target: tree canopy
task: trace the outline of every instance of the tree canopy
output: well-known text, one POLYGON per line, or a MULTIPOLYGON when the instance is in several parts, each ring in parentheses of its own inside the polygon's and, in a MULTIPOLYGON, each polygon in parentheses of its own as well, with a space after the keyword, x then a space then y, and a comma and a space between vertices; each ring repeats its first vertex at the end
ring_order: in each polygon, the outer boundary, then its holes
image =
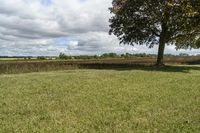
POLYGON ((177 49, 198 48, 200 47, 200 0, 113 0, 112 6, 110 10, 113 15, 110 19, 110 34, 114 34, 118 37, 121 43, 132 45, 137 44, 141 45, 145 44, 150 47, 152 47, 157 44, 159 45, 157 65, 163 65, 163 56, 166 43, 167 44, 175 44, 177 49))

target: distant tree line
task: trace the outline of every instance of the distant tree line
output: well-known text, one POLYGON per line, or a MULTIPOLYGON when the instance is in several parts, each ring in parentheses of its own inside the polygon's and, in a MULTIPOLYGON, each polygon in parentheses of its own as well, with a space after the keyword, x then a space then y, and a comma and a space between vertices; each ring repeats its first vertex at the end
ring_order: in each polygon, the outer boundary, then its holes
MULTIPOLYGON (((127 53, 123 54, 111 53, 105 53, 101 55, 83 55, 75 56, 67 55, 64 53, 60 53, 58 59, 68 60, 73 59, 102 59, 117 58, 136 58, 140 57, 142 58, 147 57, 151 58, 155 58, 158 56, 155 54, 151 54, 141 53, 133 54, 127 53)), ((180 55, 166 54, 165 53, 165 57, 169 57, 182 56, 190 56, 189 54, 183 53, 178 54, 180 55)))
POLYGON ((0 58, 33 58, 33 56, 0 56, 0 58))
MULTIPOLYGON (((111 53, 105 53, 101 55, 78 55, 76 56, 68 55, 64 53, 60 53, 59 56, 0 56, 0 58, 9 59, 13 58, 11 59, 24 60, 60 60, 58 59, 65 60, 69 60, 78 59, 83 60, 94 59, 108 59, 119 58, 123 59, 134 58, 144 58, 146 57, 151 58, 155 58, 158 56, 155 54, 151 54, 141 53, 133 54, 127 53, 123 54, 111 53)), ((167 54, 165 54, 165 57, 176 57, 178 56, 183 57, 190 56, 189 54, 185 53, 180 53, 179 55, 167 54)), ((198 55, 193 55, 196 56, 200 56, 200 54, 198 55)))
POLYGON ((128 53, 124 54, 108 53, 105 53, 101 55, 90 55, 92 56, 88 55, 84 55, 74 56, 67 55, 63 53, 60 53, 59 58, 60 59, 99 59, 114 58, 125 58, 140 57, 156 57, 156 55, 152 54, 147 54, 143 53, 139 54, 132 54, 128 53))

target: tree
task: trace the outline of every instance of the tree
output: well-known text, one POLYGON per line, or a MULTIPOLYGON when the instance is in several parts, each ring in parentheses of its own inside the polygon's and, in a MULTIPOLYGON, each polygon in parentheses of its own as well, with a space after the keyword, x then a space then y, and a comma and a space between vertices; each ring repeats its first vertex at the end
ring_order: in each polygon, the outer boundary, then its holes
POLYGON ((43 56, 39 56, 38 55, 37 60, 45 60, 47 59, 43 56))
POLYGON ((176 49, 199 48, 200 46, 200 0, 113 0, 112 6, 110 10, 113 15, 109 20, 110 24, 110 31, 109 33, 117 36, 121 43, 132 45, 137 44, 141 45, 145 44, 151 48, 155 45, 159 45, 158 51, 157 62, 157 66, 164 65, 163 59, 165 46, 172 44, 176 45, 176 49))

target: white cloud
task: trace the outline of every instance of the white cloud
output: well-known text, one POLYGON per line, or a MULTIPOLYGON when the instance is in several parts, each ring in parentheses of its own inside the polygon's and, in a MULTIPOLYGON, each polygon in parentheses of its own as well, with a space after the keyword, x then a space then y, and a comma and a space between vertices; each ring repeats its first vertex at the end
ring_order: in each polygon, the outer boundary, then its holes
MULTIPOLYGON (((134 46, 136 47, 129 46, 119 45, 119 42, 115 36, 108 36, 109 25, 108 20, 110 16, 108 9, 111 5, 112 0, 0 0, 0 55, 57 55, 61 52, 64 52, 68 54, 100 54, 106 52, 112 52, 123 53, 127 52, 134 53, 141 53, 145 52, 152 53, 156 53, 157 49, 156 47, 153 49, 149 49, 145 46, 134 46), (62 46, 58 41, 59 39, 62 43, 62 46), (69 38, 66 40, 62 38, 69 38)), ((175 51, 173 46, 171 46, 166 49, 166 53, 180 53, 175 51)), ((187 51, 183 50, 179 52, 185 52, 193 54, 199 53, 199 50, 187 51)))

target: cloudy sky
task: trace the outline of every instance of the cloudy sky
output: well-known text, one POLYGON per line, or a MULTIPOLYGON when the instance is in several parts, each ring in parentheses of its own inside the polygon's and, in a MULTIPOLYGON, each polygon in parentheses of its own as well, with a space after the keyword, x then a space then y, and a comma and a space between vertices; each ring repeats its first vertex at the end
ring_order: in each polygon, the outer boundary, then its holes
MULTIPOLYGON (((71 55, 100 54, 108 52, 125 53, 125 52, 134 53, 157 53, 157 47, 152 48, 154 49, 149 49, 145 46, 134 46, 136 47, 129 46, 119 45, 119 42, 115 36, 108 35, 109 26, 108 20, 110 16, 108 9, 111 5, 112 0, 0 0, 0 55, 30 55, 34 56, 41 55, 57 55, 61 52, 71 55)), ((200 53, 200 50, 186 50, 176 51, 173 46, 167 46, 166 53, 176 54, 183 53, 196 54, 200 53)))

